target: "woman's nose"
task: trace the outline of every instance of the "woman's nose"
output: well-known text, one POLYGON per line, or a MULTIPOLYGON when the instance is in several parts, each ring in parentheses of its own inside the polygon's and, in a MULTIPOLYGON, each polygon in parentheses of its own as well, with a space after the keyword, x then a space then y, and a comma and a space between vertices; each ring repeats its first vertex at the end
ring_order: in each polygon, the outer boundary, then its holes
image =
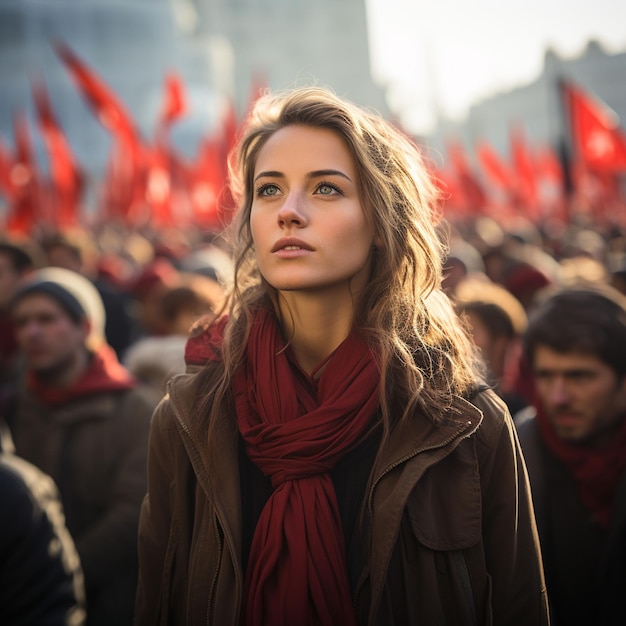
POLYGON ((291 192, 286 197, 278 212, 278 219, 279 225, 283 227, 288 226, 293 226, 300 227, 304 226, 308 223, 304 207, 303 199, 300 193, 291 192))

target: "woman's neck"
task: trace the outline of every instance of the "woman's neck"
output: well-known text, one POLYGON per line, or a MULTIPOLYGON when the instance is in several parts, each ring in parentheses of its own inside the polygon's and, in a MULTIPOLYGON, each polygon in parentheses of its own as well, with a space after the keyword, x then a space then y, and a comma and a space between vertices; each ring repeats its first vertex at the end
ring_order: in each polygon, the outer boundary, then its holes
MULTIPOLYGON (((309 374, 341 344, 349 334, 353 324, 354 310, 352 301, 347 302, 339 298, 321 298, 317 295, 294 293, 282 293, 279 301, 283 330, 289 341, 291 349, 301 368, 309 374)), ((315 374, 321 375, 323 368, 315 374)))

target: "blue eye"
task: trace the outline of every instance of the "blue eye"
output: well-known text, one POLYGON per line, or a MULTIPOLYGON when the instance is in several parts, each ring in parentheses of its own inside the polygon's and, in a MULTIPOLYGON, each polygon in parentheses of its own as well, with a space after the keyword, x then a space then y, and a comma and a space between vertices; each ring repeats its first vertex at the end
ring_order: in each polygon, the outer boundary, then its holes
POLYGON ((279 189, 275 184, 269 183, 261 185, 256 189, 257 196, 263 197, 272 196, 278 195, 279 189))
POLYGON ((316 192, 322 195, 332 195, 336 193, 342 193, 340 189, 336 185, 327 182, 323 182, 318 185, 316 192))

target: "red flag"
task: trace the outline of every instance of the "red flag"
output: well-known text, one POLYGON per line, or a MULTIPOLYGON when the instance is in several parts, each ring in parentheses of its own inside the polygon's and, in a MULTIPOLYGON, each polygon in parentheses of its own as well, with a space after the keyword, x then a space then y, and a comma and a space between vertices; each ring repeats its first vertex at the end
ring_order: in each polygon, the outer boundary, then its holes
POLYGON ((201 143, 196 160, 189 172, 189 190, 190 202, 196 223, 205 228, 211 228, 215 230, 220 230, 226 225, 221 220, 219 205, 219 199, 226 184, 227 174, 224 156, 220 137, 205 137, 201 143))
POLYGON ((528 208, 537 208, 538 200, 538 190, 537 169, 535 158, 527 144, 522 128, 519 126, 513 126, 510 131, 510 136, 511 156, 514 170, 517 181, 519 195, 528 208))
POLYGON ((177 73, 171 72, 166 77, 164 85, 165 92, 163 104, 159 119, 159 127, 168 127, 175 121, 184 115, 188 108, 186 92, 182 79, 177 73))
POLYGON ((448 168, 444 169, 431 165, 430 170, 431 179, 441 195, 443 208, 443 212, 448 219, 457 220, 471 216, 471 212, 468 216, 468 203, 464 195, 462 188, 454 175, 448 168))
POLYGON ((572 141, 574 145, 577 159, 593 170, 604 172, 626 171, 626 136, 619 127, 619 121, 616 115, 607 105, 588 93, 568 82, 562 82, 561 87, 569 115, 572 141))
POLYGON ((483 214, 487 203, 487 196, 481 184, 475 175, 471 167, 463 146, 459 141, 448 141, 447 146, 447 151, 455 178, 458 182, 458 186, 459 194, 462 198, 465 212, 472 215, 483 214))
POLYGON ((9 200, 13 198, 14 192, 13 186, 11 182, 11 172, 13 165, 13 158, 8 147, 0 137, 0 192, 9 200))
POLYGON ((49 154, 51 177, 54 197, 52 201, 53 218, 59 227, 64 228, 74 226, 78 223, 78 211, 83 179, 69 144, 54 114, 48 93, 43 82, 32 82, 33 96, 38 117, 40 129, 49 154))
POLYGON ((147 154, 147 163, 145 197, 146 203, 150 210, 151 224, 158 228, 171 226, 173 222, 172 207, 172 182, 168 142, 160 142, 147 154))
POLYGON ((105 204, 103 215, 113 214, 130 224, 135 225, 145 219, 144 213, 146 176, 146 153, 134 122, 124 106, 117 96, 68 46, 61 42, 57 42, 54 47, 61 59, 65 64, 89 104, 95 112, 101 124, 111 132, 117 140, 113 142, 109 173, 105 183, 117 187, 103 190, 102 199, 105 204))
POLYGON ((129 113, 113 91, 66 45, 60 41, 54 45, 57 53, 68 69, 81 90, 88 103, 93 109, 102 125, 113 133, 122 141, 128 144, 133 150, 137 148, 139 140, 135 125, 129 113))
POLYGON ((8 231, 20 234, 30 234, 34 227, 39 224, 44 213, 42 205, 43 198, 40 194, 39 180, 27 118, 23 112, 16 112, 13 120, 15 144, 15 154, 10 173, 10 181, 13 191, 12 201, 7 218, 6 227, 8 231))
POLYGON ((100 218, 118 220, 124 222, 126 226, 132 226, 143 225, 149 218, 146 206, 147 151, 143 150, 138 154, 129 149, 126 143, 119 141, 114 141, 111 146, 106 175, 103 179, 100 194, 100 218))
POLYGON ((516 187, 516 182, 514 174, 510 167, 485 140, 480 140, 476 146, 476 154, 483 170, 489 179, 497 186, 509 192, 514 192, 516 187))
MULTIPOLYGON (((175 197, 179 196, 179 189, 174 189, 176 181, 173 176, 174 162, 176 158, 170 141, 169 132, 170 125, 183 115, 187 109, 187 100, 182 80, 178 74, 172 72, 166 76, 164 84, 165 89, 163 104, 157 124, 153 146, 145 151, 146 182, 145 199, 150 211, 150 218, 154 226, 161 227, 172 226, 174 219, 175 197)), ((177 222, 182 217, 177 215, 177 222)))
POLYGON ((568 222, 567 209, 567 200, 565 192, 565 178, 562 164, 554 150, 549 146, 544 146, 537 149, 535 157, 537 184, 537 196, 545 216, 550 217, 562 222, 568 222))

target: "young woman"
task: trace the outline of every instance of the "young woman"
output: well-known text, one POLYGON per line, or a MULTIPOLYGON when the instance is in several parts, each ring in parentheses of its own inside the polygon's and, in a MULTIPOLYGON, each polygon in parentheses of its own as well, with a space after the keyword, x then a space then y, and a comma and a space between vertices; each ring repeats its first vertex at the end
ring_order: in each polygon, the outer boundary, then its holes
POLYGON ((141 519, 137 624, 294 625, 547 624, 547 613, 542 566, 526 472, 510 416, 493 392, 482 389, 471 346, 440 287, 443 247, 435 229, 436 194, 418 150, 381 118, 318 88, 304 88, 259 99, 231 163, 233 191, 239 200, 235 283, 228 312, 188 344, 189 368, 200 370, 175 379, 153 419, 149 466, 149 489, 141 519))

